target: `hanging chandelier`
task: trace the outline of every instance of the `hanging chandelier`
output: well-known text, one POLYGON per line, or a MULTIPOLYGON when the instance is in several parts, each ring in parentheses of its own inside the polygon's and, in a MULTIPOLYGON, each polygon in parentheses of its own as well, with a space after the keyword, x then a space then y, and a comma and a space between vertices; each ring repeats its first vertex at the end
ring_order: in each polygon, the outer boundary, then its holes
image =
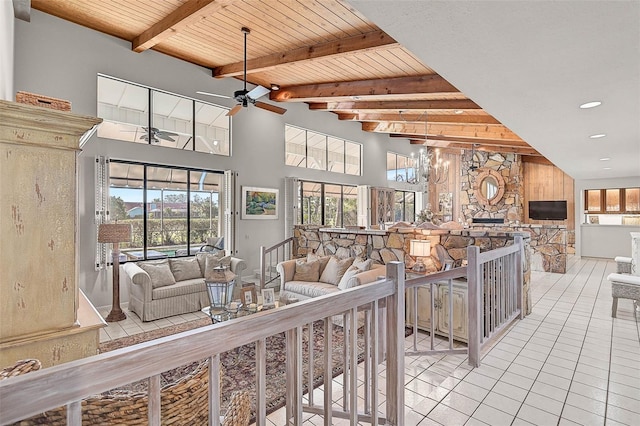
POLYGON ((447 181, 449 168, 449 161, 445 161, 440 157, 440 153, 439 149, 431 150, 425 144, 425 147, 420 149, 418 156, 417 161, 414 161, 415 169, 415 175, 417 179, 417 183, 425 185, 425 190, 428 183, 437 184, 442 184, 447 181))
POLYGON ((426 192, 428 183, 437 184, 441 184, 447 182, 449 167, 449 161, 443 161, 440 157, 440 152, 438 149, 434 150, 430 150, 428 144, 428 126, 427 113, 425 110, 425 137, 424 148, 421 147, 417 161, 414 160, 416 178, 418 183, 422 184, 424 187, 423 192, 426 192))

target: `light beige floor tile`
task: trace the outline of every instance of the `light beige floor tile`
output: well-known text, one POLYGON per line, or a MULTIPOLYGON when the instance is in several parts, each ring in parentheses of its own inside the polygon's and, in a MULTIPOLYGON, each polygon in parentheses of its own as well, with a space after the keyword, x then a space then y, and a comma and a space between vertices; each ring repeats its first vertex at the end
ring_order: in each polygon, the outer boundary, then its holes
POLYGON ((438 406, 431 411, 427 417, 443 425, 452 426, 460 425, 461 426, 465 424, 470 417, 443 404, 439 404, 438 406))
POLYGON ((613 393, 609 393, 607 403, 611 405, 630 411, 637 414, 640 414, 640 401, 634 399, 627 395, 622 395, 613 393))
POLYGON ((492 391, 487 396, 483 401, 482 404, 490 406, 511 415, 511 416, 515 416, 522 405, 522 401, 520 401, 513 399, 492 391))
POLYGON ((530 392, 525 399, 524 403, 544 411, 548 412, 557 416, 560 416, 563 406, 563 402, 554 399, 543 395, 538 394, 534 392, 530 392))
POLYGON ((507 397, 514 399, 520 402, 524 401, 528 392, 528 391, 524 389, 502 381, 498 381, 492 390, 492 394, 494 392, 507 397))
POLYGON ((554 425, 558 423, 559 417, 540 409, 530 406, 526 404, 523 404, 516 417, 536 425, 554 425))
POLYGON ((485 404, 481 404, 476 410, 473 414, 472 418, 475 418, 493 426, 510 426, 513 420, 514 416, 506 413, 495 408, 485 404))
POLYGON ((562 417, 569 420, 582 425, 605 425, 604 417, 598 415, 580 408, 569 405, 566 405, 562 413, 562 417))
POLYGON ((441 403, 465 414, 468 416, 471 416, 475 410, 480 404, 480 402, 459 393, 454 392, 450 392, 444 399, 442 399, 441 403))

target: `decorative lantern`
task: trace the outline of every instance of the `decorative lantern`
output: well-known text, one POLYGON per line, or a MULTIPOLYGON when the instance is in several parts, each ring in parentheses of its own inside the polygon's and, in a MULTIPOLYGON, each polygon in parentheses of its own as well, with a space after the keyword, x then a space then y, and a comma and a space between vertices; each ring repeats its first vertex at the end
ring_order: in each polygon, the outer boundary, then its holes
POLYGON ((213 271, 205 280, 209 297, 211 313, 224 311, 227 305, 232 301, 236 275, 227 268, 223 267, 216 267, 213 271))

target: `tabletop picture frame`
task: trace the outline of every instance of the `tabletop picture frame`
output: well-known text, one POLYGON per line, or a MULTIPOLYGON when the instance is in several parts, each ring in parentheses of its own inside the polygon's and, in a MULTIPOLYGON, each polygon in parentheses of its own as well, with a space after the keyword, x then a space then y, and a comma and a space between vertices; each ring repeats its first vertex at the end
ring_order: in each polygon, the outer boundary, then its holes
POLYGON ((265 289, 262 289, 261 291, 263 302, 262 304, 263 308, 271 308, 275 307, 275 293, 273 288, 269 288, 265 289))
POLYGON ((251 304, 258 304, 255 285, 251 284, 251 285, 241 287, 241 300, 245 307, 251 304))

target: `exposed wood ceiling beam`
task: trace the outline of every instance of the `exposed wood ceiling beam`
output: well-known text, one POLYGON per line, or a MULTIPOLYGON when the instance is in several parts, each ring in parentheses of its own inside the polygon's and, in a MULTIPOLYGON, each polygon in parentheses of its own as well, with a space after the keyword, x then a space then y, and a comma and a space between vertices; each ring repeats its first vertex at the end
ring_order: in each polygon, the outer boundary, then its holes
MULTIPOLYGON (((538 152, 529 147, 511 147, 507 146, 503 147, 497 147, 480 145, 475 147, 476 152, 477 151, 509 153, 519 154, 525 156, 529 156, 529 158, 535 158, 541 156, 538 152)), ((426 146, 451 150, 459 149, 464 150, 469 150, 473 148, 471 144, 430 140, 426 146)), ((414 139, 410 139, 410 144, 415 145, 424 145, 424 140, 414 139)))
POLYGON ((540 155, 534 156, 527 155, 523 155, 521 159, 523 160, 521 161, 528 163, 532 163, 548 165, 555 166, 553 163, 546 158, 540 155))
MULTIPOLYGON (((482 138, 472 138, 452 136, 445 136, 428 134, 426 138, 429 142, 433 141, 452 142, 460 143, 470 145, 477 144, 483 144, 493 146, 504 146, 529 147, 529 145, 522 141, 515 141, 498 139, 482 138)), ((406 138, 413 140, 420 141, 420 143, 424 143, 425 139, 425 135, 415 134, 406 134, 392 133, 388 136, 392 138, 406 138)))
POLYGON ((417 122, 444 123, 462 123, 485 124, 502 124, 496 119, 489 115, 465 115, 461 114, 433 115, 426 115, 423 113, 401 113, 389 112, 387 113, 338 113, 339 120, 369 122, 417 122))
POLYGON ((425 123, 371 122, 366 122, 362 124, 362 131, 387 133, 426 134, 437 136, 451 136, 471 138, 495 139, 499 140, 524 142, 518 136, 503 125, 458 124, 428 123, 425 127, 425 123))
POLYGON ((401 77, 395 78, 364 80, 343 82, 312 84, 286 87, 270 94, 270 98, 275 101, 286 102, 306 102, 326 98, 334 98, 337 102, 342 98, 346 101, 355 96, 365 98, 372 96, 428 94, 460 94, 456 88, 439 75, 425 75, 421 76, 401 77))
POLYGON ((353 111, 357 112, 361 110, 441 110, 478 110, 482 108, 470 100, 423 100, 419 101, 356 101, 334 102, 325 102, 309 103, 309 110, 334 111, 353 111))
MULTIPOLYGON (((372 32, 312 46, 308 46, 284 52, 280 52, 258 58, 247 60, 247 73, 265 72, 281 66, 320 59, 325 60, 337 56, 345 56, 354 52, 371 51, 382 48, 386 49, 400 45, 383 31, 372 32)), ((217 78, 239 76, 243 74, 244 64, 242 61, 235 63, 213 68, 213 76, 217 78)))
POLYGON ((132 51, 141 52, 151 48, 177 33, 183 28, 195 22, 205 19, 237 0, 188 0, 173 12, 154 25, 143 32, 132 40, 132 51))

